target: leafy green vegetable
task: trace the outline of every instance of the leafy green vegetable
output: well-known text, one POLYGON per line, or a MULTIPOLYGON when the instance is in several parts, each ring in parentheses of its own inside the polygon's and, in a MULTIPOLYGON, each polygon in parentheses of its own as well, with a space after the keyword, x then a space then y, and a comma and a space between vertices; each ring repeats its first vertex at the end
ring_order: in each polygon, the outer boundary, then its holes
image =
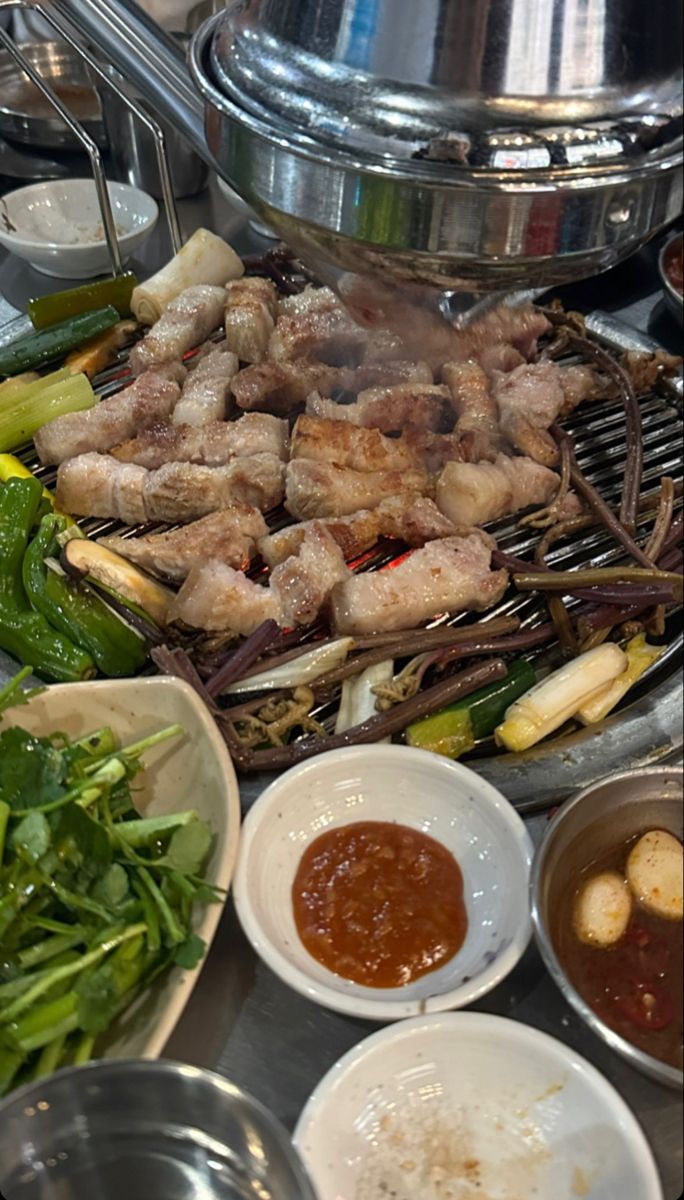
MULTIPOLYGON (((193 810, 141 819, 132 801, 131 783, 142 768, 141 758, 149 748, 183 732, 174 725, 120 750, 108 726, 74 741, 58 731, 39 737, 7 725, 0 734, 0 1096, 22 1081, 40 1078, 68 1062, 83 1063, 97 1052, 97 1040, 151 982, 173 965, 192 970, 202 959, 206 946, 191 928, 196 906, 221 901, 220 892, 204 883, 203 870, 212 849, 213 833, 193 810)), ((0 714, 29 695, 20 689, 26 670, 0 691, 0 714)))
POLYGON ((0 716, 10 708, 27 704, 31 699, 45 690, 41 687, 26 689, 21 688, 22 682, 32 674, 32 667, 25 667, 0 690, 0 716))

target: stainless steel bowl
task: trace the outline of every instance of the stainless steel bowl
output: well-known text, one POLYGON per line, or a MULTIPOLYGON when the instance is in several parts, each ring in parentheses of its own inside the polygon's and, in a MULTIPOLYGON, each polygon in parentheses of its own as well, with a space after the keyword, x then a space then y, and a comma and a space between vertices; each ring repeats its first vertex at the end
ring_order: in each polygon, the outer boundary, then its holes
MULTIPOLYGON (((17 142, 43 148, 81 150, 81 145, 35 86, 23 73, 7 51, 3 49, 0 53, 0 133, 17 142)), ((69 110, 102 149, 107 144, 99 98, 84 62, 67 44, 59 42, 22 43, 19 47, 30 63, 57 94, 69 110)))
POLYGON ((50 1078, 26 1085, 0 1105, 0 1194, 15 1200, 55 1200, 69 1196, 106 1200, 186 1200, 195 1196, 208 1200, 317 1200, 296 1152, 284 1129, 263 1106, 216 1074, 169 1062, 110 1060, 59 1072, 50 1078))
POLYGON ((684 325, 684 298, 672 284, 665 269, 665 261, 670 248, 684 238, 684 234, 680 232, 665 241, 659 253, 658 265, 665 301, 670 310, 680 323, 684 325))
POLYGON ((568 1002, 597 1036, 640 1072, 670 1087, 681 1089, 684 1083, 684 1074, 679 1070, 647 1054, 619 1035, 601 1020, 573 987, 556 952, 550 930, 552 912, 574 877, 598 856, 650 827, 667 829, 681 840, 683 830, 684 776, 682 767, 664 766, 627 771, 610 777, 581 791, 563 805, 551 822, 534 860, 530 884, 533 922, 536 940, 547 967, 568 1002))

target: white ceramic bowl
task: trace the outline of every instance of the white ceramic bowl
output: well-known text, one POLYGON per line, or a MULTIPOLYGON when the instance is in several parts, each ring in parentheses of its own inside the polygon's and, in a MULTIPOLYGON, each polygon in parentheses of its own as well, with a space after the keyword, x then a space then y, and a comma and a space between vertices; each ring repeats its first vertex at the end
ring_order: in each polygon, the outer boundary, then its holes
MULTIPOLYGON (((0 244, 44 274, 59 278, 89 278, 111 271, 111 263, 94 182, 91 178, 47 181, 23 187, 7 194, 0 199, 0 244)), ((152 197, 139 189, 123 183, 109 183, 108 187, 122 260, 126 260, 150 235, 158 220, 158 207, 152 197)))
MULTIPOLYGON (((10 709, 0 721, 0 726, 17 725, 37 734, 62 731, 75 738, 109 724, 125 746, 171 724, 180 723, 186 736, 163 744, 144 755, 145 771, 136 777, 133 798, 138 810, 145 815, 160 815, 193 807, 216 833, 215 847, 206 869, 207 882, 221 889, 229 889, 237 853, 240 823, 239 793, 232 763, 214 722, 196 693, 186 684, 172 677, 160 676, 117 681, 98 681, 51 686, 24 706, 10 709)), ((158 1057, 177 1023, 199 976, 202 964, 190 972, 175 967, 156 982, 132 1012, 127 1013, 99 1047, 107 1058, 158 1057)), ((204 940, 208 951, 222 914, 221 903, 196 909, 194 931, 204 940)))
POLYGON ((476 1000, 498 984, 513 968, 526 948, 531 932, 527 893, 532 847, 523 823, 504 797, 468 768, 427 752, 401 746, 383 745, 345 749, 324 754, 285 773, 262 794, 244 822, 234 888, 236 906, 243 928, 255 949, 274 972, 298 992, 327 1007, 354 1016, 383 1021, 461 1007, 476 1000), (395 821, 422 831, 446 846, 455 856, 463 872, 469 927, 464 946, 450 963, 403 988, 381 989, 365 987, 341 978, 314 960, 298 937, 290 892, 303 851, 324 831, 358 821, 395 821))
POLYGON ((299 1120, 294 1139, 321 1200, 368 1200, 387 1195, 399 1200, 464 1200, 480 1196, 496 1200, 618 1200, 662 1200, 663 1195, 653 1157, 638 1123, 619 1095, 597 1070, 563 1044, 541 1032, 505 1018, 476 1013, 461 1013, 414 1020, 373 1035, 340 1060, 317 1088, 299 1120))

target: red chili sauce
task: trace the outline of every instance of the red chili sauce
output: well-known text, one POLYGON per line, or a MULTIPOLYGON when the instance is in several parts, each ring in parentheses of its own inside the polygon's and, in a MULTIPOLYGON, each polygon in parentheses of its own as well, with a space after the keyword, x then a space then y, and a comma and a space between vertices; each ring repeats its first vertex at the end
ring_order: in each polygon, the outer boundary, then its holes
POLYGON ((587 878, 607 870, 623 871, 635 838, 593 863, 568 892, 559 906, 554 937, 555 948, 571 982, 583 998, 604 1022, 627 1040, 648 1054, 681 1070, 683 1062, 684 970, 684 931, 681 921, 664 918, 635 903, 625 935, 615 945, 604 949, 584 943, 575 932, 573 916, 576 899, 587 878))
POLYGON ((672 242, 664 256, 663 266, 670 282, 680 295, 684 293, 684 238, 681 234, 677 239, 672 242))
POLYGON ((402 987, 449 962, 463 945, 468 927, 461 871, 453 855, 435 840, 414 829, 393 823, 359 822, 329 831, 314 841, 303 856, 292 889, 296 925, 303 944, 316 960, 341 977, 365 986, 380 988, 402 987))

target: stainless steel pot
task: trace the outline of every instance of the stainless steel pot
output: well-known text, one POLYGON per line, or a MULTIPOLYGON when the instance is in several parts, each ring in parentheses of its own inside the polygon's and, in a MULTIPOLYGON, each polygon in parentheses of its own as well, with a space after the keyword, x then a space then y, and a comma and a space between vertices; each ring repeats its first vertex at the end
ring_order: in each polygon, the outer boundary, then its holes
MULTIPOLYGON (((678 0, 660 0, 655 7, 624 0, 581 6, 564 0, 426 0, 414 6, 392 0, 229 0, 225 12, 207 21, 196 34, 191 53, 191 74, 205 102, 205 147, 223 176, 261 217, 310 261, 447 288, 492 289, 550 285, 605 269, 633 251, 680 210, 682 194, 681 5, 678 0)), ((54 0, 167 117, 178 122, 199 148, 200 115, 182 64, 130 0, 54 0)))

